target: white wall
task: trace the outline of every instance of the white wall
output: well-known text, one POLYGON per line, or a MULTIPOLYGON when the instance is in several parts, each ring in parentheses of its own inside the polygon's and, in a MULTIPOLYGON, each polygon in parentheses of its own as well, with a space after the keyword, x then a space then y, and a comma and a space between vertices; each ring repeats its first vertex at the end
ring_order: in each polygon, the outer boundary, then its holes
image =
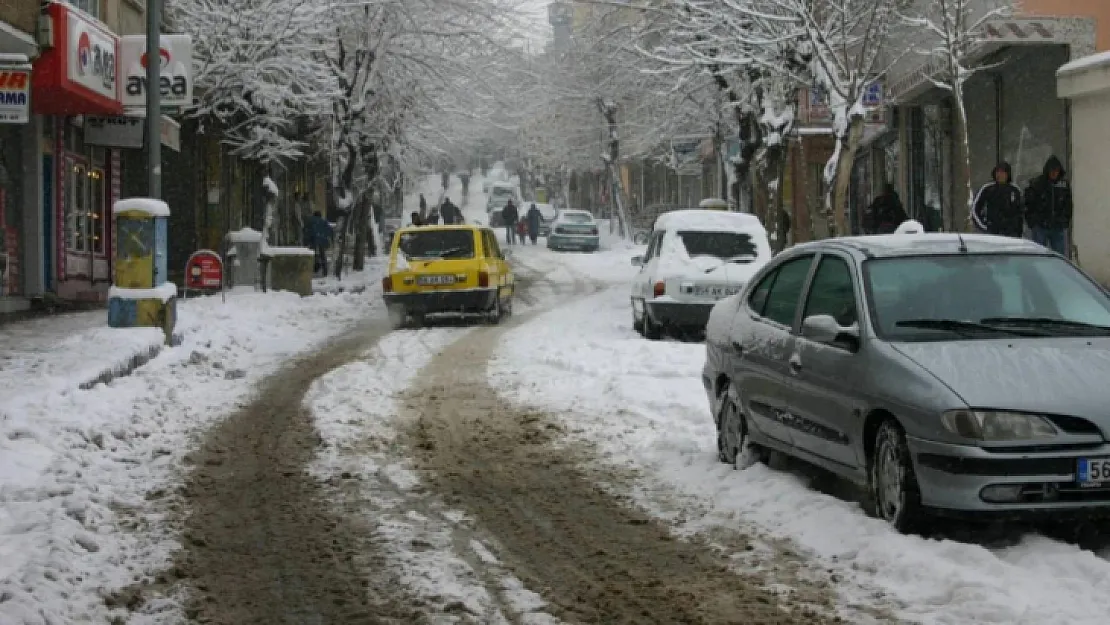
POLYGON ((1072 116, 1071 139, 1072 156, 1071 175, 1075 209, 1072 232, 1073 241, 1078 250, 1078 260, 1083 269, 1104 285, 1110 285, 1110 188, 1110 177, 1106 172, 1107 159, 1110 155, 1110 72, 1106 71, 1110 64, 1109 60, 1077 71, 1070 71, 1058 77, 1058 90, 1060 97, 1070 99, 1072 116))

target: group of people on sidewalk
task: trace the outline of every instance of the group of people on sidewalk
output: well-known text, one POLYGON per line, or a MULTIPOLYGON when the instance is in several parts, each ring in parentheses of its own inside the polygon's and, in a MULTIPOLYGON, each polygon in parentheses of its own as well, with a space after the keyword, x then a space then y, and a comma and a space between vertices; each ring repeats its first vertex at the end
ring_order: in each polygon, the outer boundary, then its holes
MULTIPOLYGON (((1009 163, 1001 162, 992 170, 992 180, 980 188, 973 201, 971 220, 976 229, 987 234, 1022 238, 1027 225, 1032 241, 1068 257, 1067 233, 1071 226, 1073 215, 1073 200, 1065 169, 1057 156, 1049 156, 1040 175, 1033 179, 1023 192, 1012 180, 1012 169, 1009 163)), ((868 209, 868 232, 876 234, 891 234, 908 217, 893 186, 888 184, 868 209)))
POLYGON ((510 198, 501 212, 501 217, 506 229, 506 243, 513 246, 519 239, 520 244, 525 244, 525 237, 530 240, 533 245, 537 244, 543 214, 533 202, 522 220, 519 211, 510 198))
POLYGON ((464 220, 461 208, 453 203, 449 197, 445 197, 438 208, 433 207, 432 211, 428 213, 428 207, 426 199, 422 193, 419 197, 419 211, 414 211, 410 214, 411 226, 437 225, 441 224, 446 225, 464 224, 464 220))

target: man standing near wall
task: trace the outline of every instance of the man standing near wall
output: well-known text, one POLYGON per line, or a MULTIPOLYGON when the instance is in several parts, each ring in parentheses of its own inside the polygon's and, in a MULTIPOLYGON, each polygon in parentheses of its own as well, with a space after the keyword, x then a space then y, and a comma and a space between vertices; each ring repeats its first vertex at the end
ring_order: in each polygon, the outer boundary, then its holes
POLYGON ((989 234, 1019 238, 1023 237, 1023 199, 1021 190, 1012 181, 1012 172, 1010 164, 1006 162, 1000 162, 992 172, 992 181, 982 186, 976 195, 971 216, 976 229, 989 234))
POLYGON ((1025 216, 1035 242, 1067 257, 1067 232, 1071 225, 1073 213, 1073 204, 1070 186, 1066 178, 1066 171, 1058 157, 1054 155, 1048 158, 1044 166, 1042 175, 1033 180, 1025 192, 1025 216))

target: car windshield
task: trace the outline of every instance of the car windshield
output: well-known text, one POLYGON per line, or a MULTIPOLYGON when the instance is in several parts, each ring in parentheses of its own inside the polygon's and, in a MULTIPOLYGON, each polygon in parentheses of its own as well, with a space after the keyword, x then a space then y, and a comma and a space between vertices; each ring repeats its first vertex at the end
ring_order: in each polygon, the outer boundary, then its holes
POLYGON ((474 257, 475 249, 473 232, 469 230, 418 230, 411 232, 406 232, 401 237, 399 248, 407 258, 441 258, 466 259, 474 257))
POLYGON ((754 259, 758 257, 757 245, 749 233, 735 232, 709 231, 696 231, 686 230, 677 233, 690 257, 709 256, 724 259, 729 259, 749 257, 754 259))
POLYGON ((864 262, 865 279, 876 332, 885 339, 899 341, 926 341, 991 338, 1080 336, 1110 336, 1110 298, 1068 262, 1055 256, 1007 254, 962 254, 953 255, 874 259, 864 262))
POLYGON ((561 217, 562 221, 573 224, 586 224, 590 223, 594 220, 591 215, 583 213, 563 213, 561 217))

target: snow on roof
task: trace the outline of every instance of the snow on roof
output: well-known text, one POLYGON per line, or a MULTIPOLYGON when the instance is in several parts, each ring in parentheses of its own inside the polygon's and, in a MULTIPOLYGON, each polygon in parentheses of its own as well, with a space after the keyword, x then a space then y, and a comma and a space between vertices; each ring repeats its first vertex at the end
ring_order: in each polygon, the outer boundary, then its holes
POLYGON ((113 214, 117 214, 125 212, 137 212, 144 213, 152 217, 168 217, 170 214, 170 209, 167 203, 160 200, 148 198, 128 198, 117 201, 113 206, 113 214))
POLYGON ((280 195, 279 189, 276 183, 268 176, 266 176, 263 181, 263 185, 267 192, 276 197, 280 195))
POLYGON ((228 240, 233 243, 257 243, 261 242, 262 236, 260 232, 248 227, 246 227, 238 231, 230 232, 227 236, 228 240))
POLYGON ((266 249, 266 254, 272 257, 275 256, 314 256, 315 252, 309 248, 303 247, 282 247, 268 246, 266 249))
POLYGON ((1110 65, 1110 51, 1106 51, 1095 54, 1086 56, 1062 65, 1056 72, 1057 76, 1094 68, 1105 65, 1110 65))
POLYGON ((694 229, 706 231, 722 231, 729 232, 742 231, 746 232, 757 231, 764 231, 764 227, 756 216, 745 213, 731 212, 712 210, 687 209, 667 212, 660 215, 655 222, 654 229, 659 230, 694 229))
POLYGON ((114 286, 110 287, 108 295, 109 299, 138 300, 158 299, 165 303, 177 296, 177 287, 175 283, 167 282, 154 288, 146 289, 141 289, 123 288, 114 286))
POLYGON ((916 234, 921 234, 925 232, 924 226, 919 222, 910 218, 899 225, 893 234, 903 235, 916 234))

